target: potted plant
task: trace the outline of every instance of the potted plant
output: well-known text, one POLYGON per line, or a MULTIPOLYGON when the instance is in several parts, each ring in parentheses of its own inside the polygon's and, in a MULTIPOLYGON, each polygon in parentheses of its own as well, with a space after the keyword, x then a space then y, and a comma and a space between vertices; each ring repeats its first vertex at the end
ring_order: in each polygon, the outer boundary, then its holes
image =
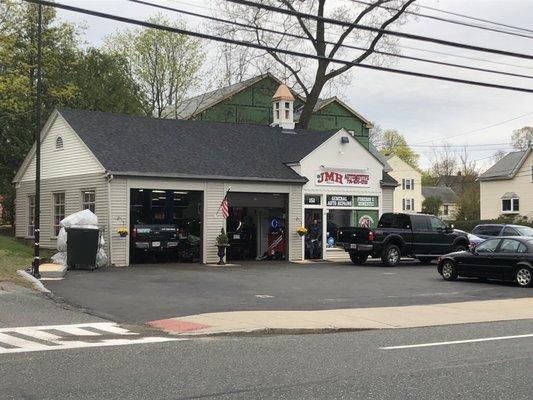
POLYGON ((218 251, 217 255, 218 255, 220 259, 218 263, 218 265, 225 265, 225 263, 223 259, 226 253, 226 248, 229 247, 229 238, 225 231, 222 227, 221 232, 217 237, 216 240, 216 246, 218 247, 218 251))
POLYGON ((117 229, 117 233, 123 238, 127 236, 129 231, 128 228, 124 227, 120 227, 117 229))
POLYGON ((308 232, 307 228, 306 228, 302 226, 296 229, 296 233, 301 237, 305 236, 308 232))

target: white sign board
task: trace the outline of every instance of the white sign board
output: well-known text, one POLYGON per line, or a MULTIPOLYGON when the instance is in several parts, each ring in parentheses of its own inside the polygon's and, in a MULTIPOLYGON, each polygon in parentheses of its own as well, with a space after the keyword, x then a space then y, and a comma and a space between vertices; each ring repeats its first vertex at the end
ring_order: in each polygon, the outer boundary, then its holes
POLYGON ((333 186, 356 187, 369 187, 370 175, 364 172, 353 172, 330 169, 326 169, 321 171, 317 171, 315 175, 315 184, 318 186, 333 186))

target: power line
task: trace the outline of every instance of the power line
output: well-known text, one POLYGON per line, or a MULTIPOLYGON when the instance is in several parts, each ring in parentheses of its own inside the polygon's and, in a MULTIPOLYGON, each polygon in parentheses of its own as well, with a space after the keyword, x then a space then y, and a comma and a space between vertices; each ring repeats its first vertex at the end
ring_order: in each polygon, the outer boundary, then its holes
MULTIPOLYGON (((406 10, 404 11, 406 14, 413 15, 420 17, 458 25, 484 30, 515 36, 533 39, 533 36, 525 34, 518 33, 496 28, 469 23, 457 20, 450 19, 422 13, 406 10)), ((377 6, 377 7, 391 11, 400 11, 400 9, 382 4, 377 6)), ((371 6, 374 4, 365 1, 359 0, 350 0, 350 1, 361 4, 371 6)))
POLYGON ((533 55, 519 53, 502 50, 483 47, 466 44, 413 34, 372 27, 370 26, 340 21, 334 19, 282 8, 265 4, 258 3, 246 0, 225 0, 234 3, 254 7, 301 18, 310 19, 336 25, 368 31, 375 32, 415 40, 471 50, 527 59, 533 59, 533 55))
POLYGON ((190 31, 185 29, 167 26, 144 21, 136 20, 124 17, 77 7, 45 0, 24 0, 27 2, 49 6, 98 17, 141 26, 148 28, 157 29, 179 34, 248 47, 284 54, 305 58, 331 62, 359 68, 388 72, 404 75, 464 84, 529 93, 533 93, 533 89, 482 82, 422 73, 406 70, 397 69, 365 64, 358 64, 351 61, 321 56, 298 52, 291 50, 283 49, 230 39, 198 32, 190 31))
MULTIPOLYGON (((127 0, 131 2, 178 13, 197 17, 209 20, 241 27, 249 29, 261 31, 308 41, 312 40, 308 37, 295 34, 247 24, 220 18, 181 9, 152 3, 141 0, 127 0)), ((469 66, 441 61, 409 56, 376 50, 373 53, 399 58, 406 59, 428 63, 464 69, 522 78, 533 79, 533 76, 483 68, 469 66)), ((347 44, 341 44, 341 47, 363 51, 367 51, 369 48, 360 47, 347 44)), ((325 43, 333 46, 337 43, 325 40, 325 43)))
POLYGON ((423 144, 432 142, 436 140, 441 140, 453 138, 470 134, 475 133, 494 127, 505 124, 505 123, 513 121, 533 114, 533 112, 527 112, 529 113, 522 114, 518 116, 502 121, 486 126, 482 128, 475 129, 470 131, 464 132, 451 136, 437 138, 426 141, 420 142, 417 144, 423 144))
POLYGON ((446 14, 457 16, 468 19, 475 20, 481 22, 490 23, 490 24, 504 27, 527 32, 533 33, 533 30, 525 28, 512 26, 512 25, 505 24, 476 17, 469 16, 461 13, 447 11, 432 7, 423 5, 418 5, 419 8, 427 9, 430 10, 446 14))

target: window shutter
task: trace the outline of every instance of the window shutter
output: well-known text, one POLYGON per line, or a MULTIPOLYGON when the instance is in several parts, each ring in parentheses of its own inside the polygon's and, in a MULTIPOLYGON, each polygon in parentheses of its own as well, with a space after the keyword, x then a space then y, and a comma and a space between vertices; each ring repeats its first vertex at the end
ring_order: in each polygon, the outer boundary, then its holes
POLYGON ((415 180, 413 179, 411 179, 411 190, 415 190, 414 189, 415 180))
POLYGON ((402 199, 402 211, 403 209, 405 212, 406 207, 405 209, 406 204, 404 203, 406 203, 406 199, 402 199))
POLYGON ((411 199, 411 210, 414 211, 415 209, 415 204, 414 199, 411 199))

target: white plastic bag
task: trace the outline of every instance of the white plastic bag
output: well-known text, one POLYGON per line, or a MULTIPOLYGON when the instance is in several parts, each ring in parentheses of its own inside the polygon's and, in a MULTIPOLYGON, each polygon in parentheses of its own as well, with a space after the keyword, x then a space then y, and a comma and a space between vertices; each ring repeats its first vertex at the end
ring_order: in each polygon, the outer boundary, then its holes
POLYGON ((96 215, 89 210, 86 209, 75 213, 68 216, 61 221, 60 222, 60 226, 67 228, 75 226, 85 227, 89 226, 98 226, 98 219, 96 215))
POLYGON ((108 262, 108 258, 103 248, 100 248, 98 251, 96 259, 96 263, 97 267, 102 267, 106 266, 108 262))
POLYGON ((58 234, 57 239, 57 250, 60 252, 66 252, 67 250, 67 233, 65 229, 66 228, 61 228, 58 234))
POLYGON ((57 264, 63 265, 67 265, 67 253, 63 251, 62 253, 61 251, 57 253, 51 258, 54 263, 57 264))

